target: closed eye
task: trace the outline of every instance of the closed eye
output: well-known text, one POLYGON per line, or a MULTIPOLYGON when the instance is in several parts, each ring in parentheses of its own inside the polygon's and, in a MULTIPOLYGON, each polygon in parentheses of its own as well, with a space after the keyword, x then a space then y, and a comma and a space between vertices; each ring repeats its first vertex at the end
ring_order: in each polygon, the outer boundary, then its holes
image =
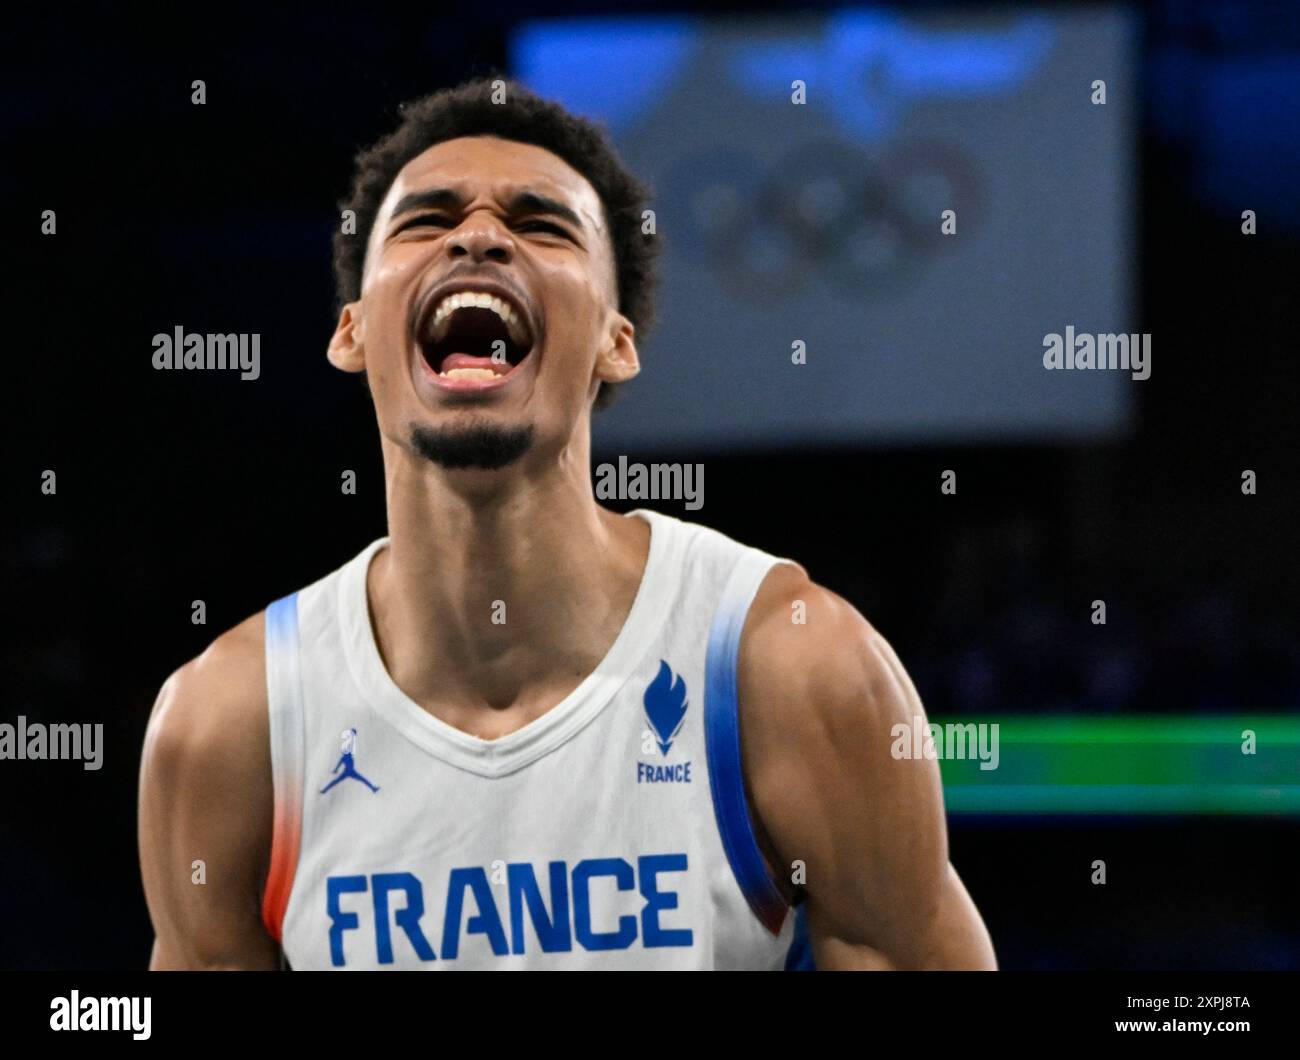
POLYGON ((448 218, 439 214, 423 214, 411 218, 394 229, 394 235, 411 228, 439 224, 446 225, 450 223, 448 218))
MULTIPOLYGON (((446 215, 438 214, 422 214, 411 218, 394 229, 394 234, 416 227, 433 226, 450 226, 452 222, 446 215)), ((544 230, 565 238, 571 238, 570 233, 559 225, 547 221, 534 219, 520 222, 517 227, 520 231, 535 230, 544 230)))
POLYGON ((518 226, 520 230, 526 230, 532 228, 546 230, 563 237, 569 237, 569 233, 558 225, 548 222, 539 220, 523 221, 518 226))

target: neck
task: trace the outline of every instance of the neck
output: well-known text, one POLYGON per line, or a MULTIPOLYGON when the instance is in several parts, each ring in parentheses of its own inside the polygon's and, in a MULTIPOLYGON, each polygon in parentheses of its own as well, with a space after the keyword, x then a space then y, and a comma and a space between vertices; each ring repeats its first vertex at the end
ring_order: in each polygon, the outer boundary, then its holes
POLYGON ((368 593, 377 643, 392 678, 405 693, 436 716, 478 735, 503 734, 538 716, 578 685, 599 663, 621 629, 640 583, 648 551, 649 527, 641 520, 614 515, 596 504, 591 490, 589 448, 581 441, 540 466, 516 466, 497 471, 446 471, 384 440, 390 546, 377 556, 368 575, 368 593))

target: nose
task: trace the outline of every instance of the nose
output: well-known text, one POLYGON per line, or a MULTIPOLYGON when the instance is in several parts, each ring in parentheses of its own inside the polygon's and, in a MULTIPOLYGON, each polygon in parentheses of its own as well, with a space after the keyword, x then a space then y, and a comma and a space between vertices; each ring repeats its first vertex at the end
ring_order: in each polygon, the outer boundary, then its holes
POLYGON ((446 245, 448 254, 454 258, 468 258, 476 263, 491 261, 500 264, 508 263, 513 255, 513 241, 507 229, 486 210, 479 210, 467 216, 448 238, 446 245))

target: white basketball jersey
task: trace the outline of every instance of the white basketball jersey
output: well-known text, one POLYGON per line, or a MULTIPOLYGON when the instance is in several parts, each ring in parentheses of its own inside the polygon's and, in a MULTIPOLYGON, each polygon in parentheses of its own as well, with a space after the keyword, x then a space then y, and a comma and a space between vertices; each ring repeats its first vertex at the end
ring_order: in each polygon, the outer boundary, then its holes
POLYGON ((433 969, 780 969, 787 963, 795 920, 771 877, 755 840, 742 780, 736 689, 737 648, 747 611, 767 571, 781 560, 705 527, 638 509, 652 529, 647 566, 626 622, 601 664, 561 703, 508 736, 484 741, 440 721, 403 694, 385 669, 369 622, 366 585, 369 562, 388 540, 377 540, 342 568, 266 609, 266 649, 275 806, 272 862, 263 903, 264 921, 294 969, 420 968, 433 969))

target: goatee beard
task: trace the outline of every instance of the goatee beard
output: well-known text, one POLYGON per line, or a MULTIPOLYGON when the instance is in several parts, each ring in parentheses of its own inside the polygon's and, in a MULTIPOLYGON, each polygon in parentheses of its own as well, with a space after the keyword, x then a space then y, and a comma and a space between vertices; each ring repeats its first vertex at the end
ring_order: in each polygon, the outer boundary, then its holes
POLYGON ((411 441, 416 451, 427 460, 447 470, 455 470, 475 468, 489 470, 501 469, 517 461, 531 448, 534 438, 534 428, 531 424, 523 426, 500 426, 473 422, 470 426, 431 428, 412 424, 411 441))

